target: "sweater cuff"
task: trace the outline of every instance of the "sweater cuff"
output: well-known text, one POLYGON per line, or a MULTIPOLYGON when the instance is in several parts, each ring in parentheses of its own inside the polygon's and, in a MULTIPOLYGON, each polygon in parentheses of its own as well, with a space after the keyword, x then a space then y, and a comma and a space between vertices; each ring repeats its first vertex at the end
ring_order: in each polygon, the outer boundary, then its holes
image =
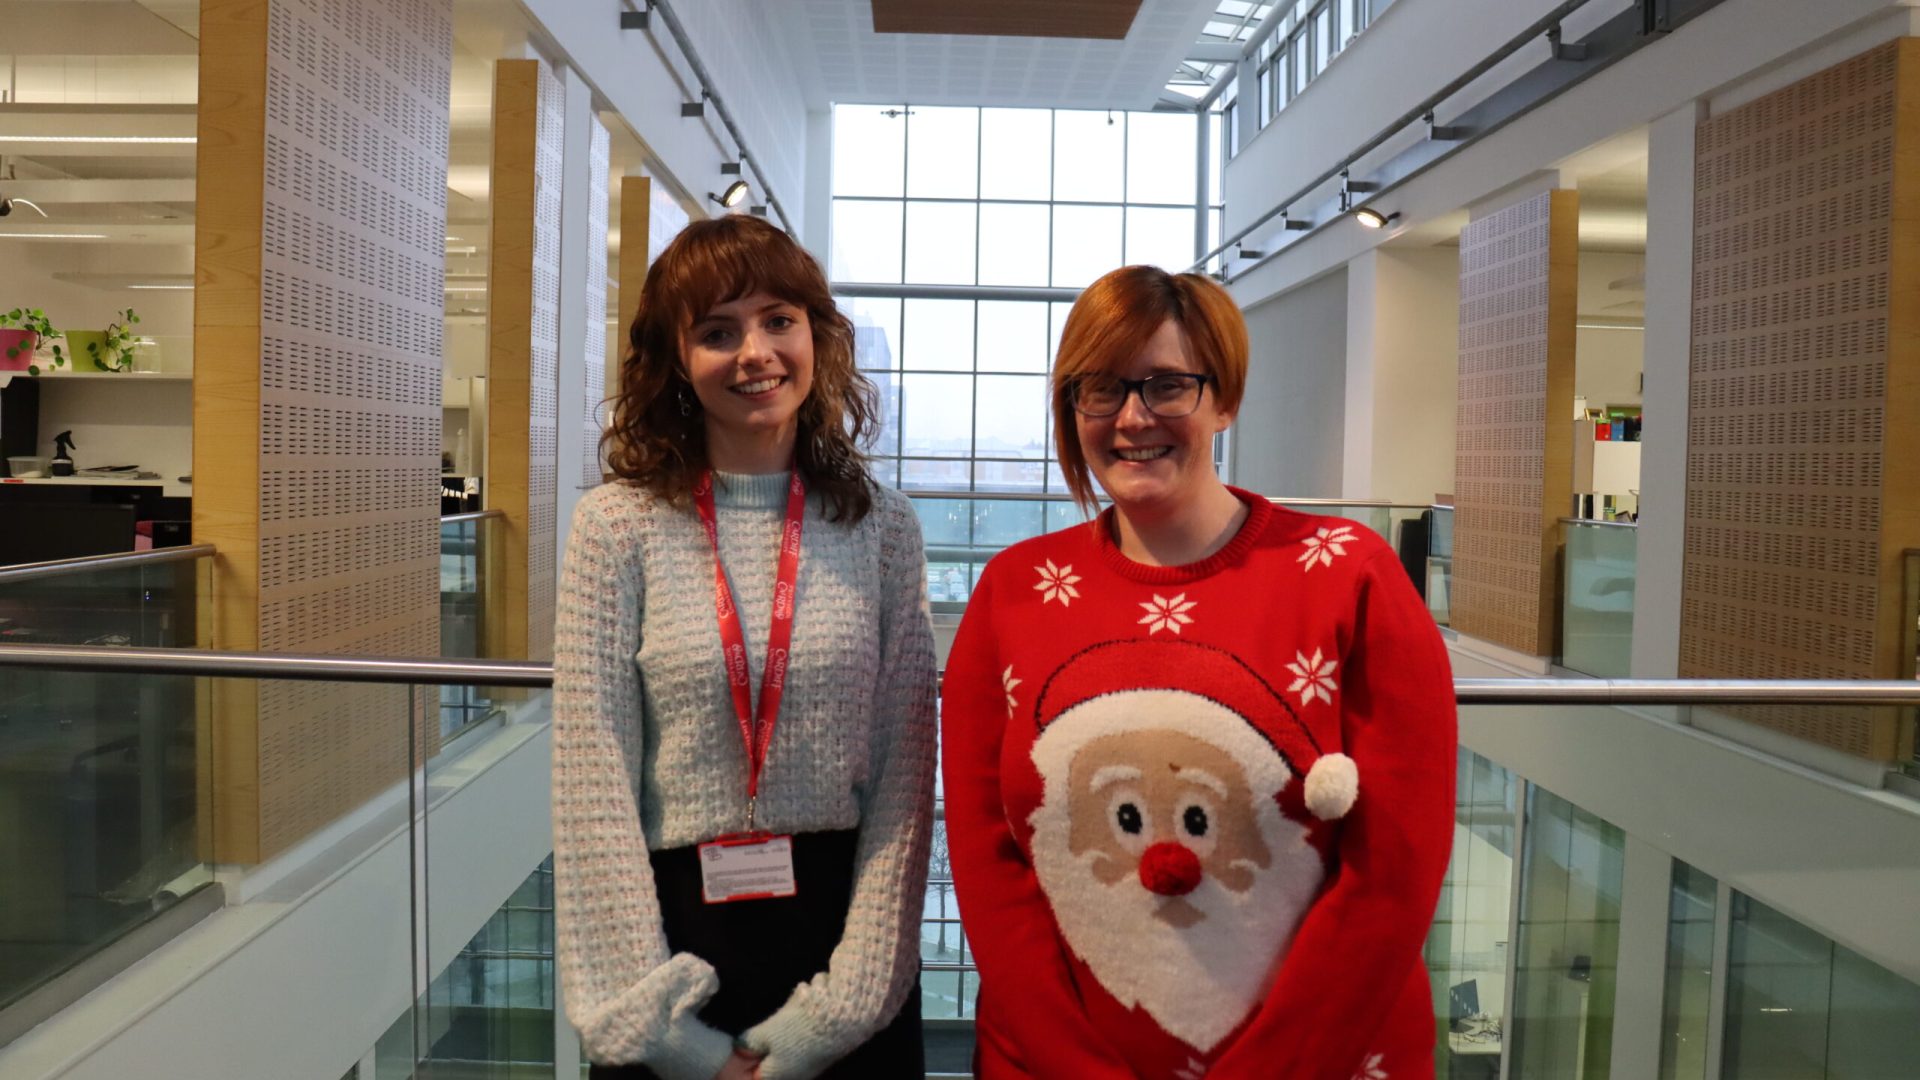
POLYGON ((704 959, 685 953, 674 956, 578 1025, 587 1059, 597 1064, 643 1063, 665 1080, 712 1080, 733 1053, 732 1038, 702 1021, 697 1014, 718 989, 717 974, 704 959))
POLYGON ((845 1033, 824 1029, 799 1001, 808 988, 803 984, 785 1004, 766 1020, 744 1033, 738 1041, 745 1049, 764 1056, 759 1068, 759 1080, 810 1080, 853 1049, 845 1040, 845 1033))
POLYGON ((713 1080, 734 1053, 734 1042, 731 1037, 691 1015, 683 1015, 675 1019, 665 1030, 645 1064, 665 1080, 713 1080))

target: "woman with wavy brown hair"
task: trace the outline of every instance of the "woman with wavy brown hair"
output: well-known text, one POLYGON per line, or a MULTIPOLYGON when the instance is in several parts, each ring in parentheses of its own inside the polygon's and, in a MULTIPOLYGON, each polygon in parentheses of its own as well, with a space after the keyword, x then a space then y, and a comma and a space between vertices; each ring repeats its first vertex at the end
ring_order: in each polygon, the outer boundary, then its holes
POLYGON ((754 217, 732 216, 690 225, 662 253, 646 278, 605 441, 615 481, 590 492, 576 510, 560 588, 555 653, 554 816, 558 957, 567 1006, 597 1078, 903 1077, 923 1075, 918 992, 918 925, 932 819, 934 661, 918 522, 907 499, 870 479, 861 446, 877 422, 877 394, 854 367, 852 324, 835 307, 819 265, 785 233, 754 217))

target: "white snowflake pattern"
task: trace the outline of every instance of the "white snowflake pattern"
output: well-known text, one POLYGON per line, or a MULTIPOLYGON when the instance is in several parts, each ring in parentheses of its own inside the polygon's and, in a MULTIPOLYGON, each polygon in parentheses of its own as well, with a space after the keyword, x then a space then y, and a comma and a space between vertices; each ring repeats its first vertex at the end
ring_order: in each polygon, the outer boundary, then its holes
POLYGON ((1186 1064, 1174 1073, 1175 1080, 1202 1080, 1206 1071, 1206 1066, 1204 1062, 1190 1056, 1186 1064))
POLYGON ((1014 689, 1023 683, 1023 680, 1013 677, 1013 669, 1010 664, 1003 674, 1002 680, 1008 709, 1009 719, 1013 717, 1017 707, 1014 689))
POLYGON ((1311 658, 1302 652, 1296 651, 1296 662, 1287 664, 1287 670, 1297 676, 1288 688, 1288 693, 1298 693, 1303 706, 1311 703, 1316 697, 1323 702, 1332 703, 1332 693, 1338 688, 1333 677, 1338 661, 1330 659, 1323 659, 1323 651, 1317 647, 1311 658))
POLYGON ((1034 566, 1035 571, 1040 575, 1040 581, 1034 585, 1034 590, 1043 592, 1043 604, 1058 599, 1064 608, 1070 605, 1070 600, 1081 597, 1075 586, 1082 578, 1074 574, 1072 566, 1059 567, 1049 558, 1044 566, 1034 566))
POLYGON ((1178 635, 1184 625, 1192 624, 1195 620, 1187 613, 1196 606, 1197 601, 1187 601, 1184 592, 1169 599, 1155 593, 1151 602, 1139 602, 1147 613, 1138 621, 1138 625, 1149 625, 1149 636, 1164 629, 1178 635))
POLYGON ((1297 558, 1298 563, 1304 564, 1305 571, 1311 571, 1316 565, 1330 566, 1336 556, 1342 556, 1346 553, 1343 545, 1358 541, 1350 526, 1317 529, 1315 535, 1304 539, 1305 551, 1297 558))
POLYGON ((1353 1080, 1389 1080, 1388 1074, 1383 1067, 1383 1054, 1376 1053, 1368 1056, 1359 1069, 1354 1075, 1353 1080))

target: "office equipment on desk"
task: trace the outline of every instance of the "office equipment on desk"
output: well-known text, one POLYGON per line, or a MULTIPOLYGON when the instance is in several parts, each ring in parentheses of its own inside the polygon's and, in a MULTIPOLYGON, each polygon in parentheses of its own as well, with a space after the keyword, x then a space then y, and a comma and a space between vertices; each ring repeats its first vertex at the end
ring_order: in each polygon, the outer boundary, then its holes
POLYGON ((1469 979, 1451 986, 1449 993, 1449 1012, 1450 1028, 1457 1032, 1463 1030, 1473 1017, 1480 1014, 1480 1005, 1477 992, 1477 980, 1469 979))

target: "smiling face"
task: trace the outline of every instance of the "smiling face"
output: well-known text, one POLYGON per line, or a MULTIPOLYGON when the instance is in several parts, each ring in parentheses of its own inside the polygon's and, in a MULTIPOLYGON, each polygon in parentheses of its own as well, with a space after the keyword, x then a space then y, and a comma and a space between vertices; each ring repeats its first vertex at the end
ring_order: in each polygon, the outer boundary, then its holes
POLYGON ((717 305, 697 318, 681 335, 680 354, 687 376, 703 409, 709 446, 716 449, 790 434, 796 428, 798 412, 811 390, 814 367, 814 340, 806 308, 766 293, 757 293, 717 305))
MULTIPOLYGON (((1232 424, 1233 414, 1220 409, 1214 387, 1204 389, 1198 407, 1189 415, 1170 419, 1148 411, 1139 394, 1129 394, 1118 413, 1103 418, 1075 414, 1081 450, 1097 483, 1124 513, 1137 517, 1171 517, 1206 495, 1210 485, 1220 484, 1212 463, 1213 438, 1232 424)), ((1178 322, 1166 319, 1133 357, 1109 374, 1136 381, 1161 373, 1208 373, 1194 358, 1178 322)))

